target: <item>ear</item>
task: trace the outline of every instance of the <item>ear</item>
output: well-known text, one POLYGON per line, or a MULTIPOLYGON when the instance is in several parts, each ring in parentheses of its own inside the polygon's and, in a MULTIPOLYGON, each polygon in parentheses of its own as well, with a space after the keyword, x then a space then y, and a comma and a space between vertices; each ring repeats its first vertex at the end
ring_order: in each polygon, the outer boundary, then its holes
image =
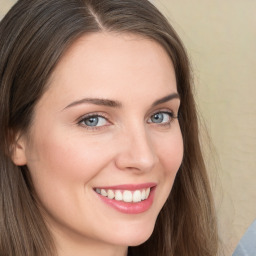
POLYGON ((14 164, 18 166, 22 166, 27 164, 27 161, 25 151, 25 138, 19 134, 16 137, 15 141, 12 146, 11 151, 11 157, 14 164))

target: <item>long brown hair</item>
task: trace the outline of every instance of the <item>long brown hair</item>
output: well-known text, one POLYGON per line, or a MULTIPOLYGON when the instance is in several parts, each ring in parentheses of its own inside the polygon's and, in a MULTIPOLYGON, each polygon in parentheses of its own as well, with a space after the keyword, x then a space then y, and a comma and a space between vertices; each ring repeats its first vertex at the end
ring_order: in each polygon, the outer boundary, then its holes
POLYGON ((218 239, 212 195, 200 147, 196 109, 192 93, 191 79, 189 62, 184 48, 178 36, 172 27, 157 9, 148 0, 19 0, 1 22, 0 27, 0 206, 0 254, 8 256, 26 255, 30 256, 41 255, 55 255, 54 244, 40 212, 40 207, 26 166, 15 166, 11 160, 11 152, 17 133, 26 132, 33 119, 33 111, 36 104, 46 89, 49 78, 61 57, 72 43, 81 36, 87 33, 106 31, 118 33, 133 33, 154 40, 164 47, 174 65, 177 82, 177 87, 181 100, 181 104, 179 112, 179 120, 184 142, 184 158, 170 195, 159 215, 152 235, 149 240, 140 246, 128 248, 131 255, 164 256, 216 256, 218 249, 218 239))

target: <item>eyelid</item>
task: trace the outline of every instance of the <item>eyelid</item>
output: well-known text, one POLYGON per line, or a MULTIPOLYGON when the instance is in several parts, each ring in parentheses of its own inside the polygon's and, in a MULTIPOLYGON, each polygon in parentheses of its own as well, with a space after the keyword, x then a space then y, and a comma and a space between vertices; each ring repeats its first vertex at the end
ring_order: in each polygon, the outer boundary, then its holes
POLYGON ((151 124, 149 125, 164 126, 168 126, 176 119, 178 119, 178 113, 177 115, 173 114, 176 113, 172 110, 168 109, 159 109, 161 110, 157 110, 150 114, 150 115, 147 120, 147 123, 151 124), (149 120, 155 115, 160 113, 163 114, 165 114, 169 115, 170 119, 168 122, 158 123, 156 123, 149 120))
POLYGON ((178 113, 178 110, 176 115, 175 116, 175 111, 168 109, 160 109, 155 111, 149 115, 149 118, 158 113, 163 113, 168 114, 172 116, 172 118, 178 118, 179 111, 178 113))
POLYGON ((91 130, 102 129, 110 124, 111 124, 111 123, 108 116, 104 113, 100 112, 101 113, 97 112, 91 112, 93 113, 89 113, 82 116, 77 119, 76 123, 84 128, 89 129, 87 130, 91 130), (105 119, 108 124, 107 125, 97 126, 88 126, 84 124, 81 123, 86 119, 90 118, 91 117, 100 117, 105 119))

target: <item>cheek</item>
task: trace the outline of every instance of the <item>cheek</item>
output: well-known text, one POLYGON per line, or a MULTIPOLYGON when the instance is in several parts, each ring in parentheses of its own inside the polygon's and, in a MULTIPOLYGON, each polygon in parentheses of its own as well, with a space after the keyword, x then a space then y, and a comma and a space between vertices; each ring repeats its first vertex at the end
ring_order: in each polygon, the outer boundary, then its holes
POLYGON ((158 146, 158 154, 160 162, 163 167, 164 172, 163 172, 165 176, 168 176, 174 178, 181 164, 183 157, 183 141, 182 136, 180 132, 178 132, 168 140, 167 139, 163 141, 162 140, 162 144, 158 146))
POLYGON ((84 216, 90 217, 89 207, 91 198, 90 195, 90 188, 93 180, 105 167, 108 164, 110 156, 108 156, 105 149, 105 155, 99 144, 84 140, 79 136, 65 136, 59 132, 54 134, 53 132, 48 136, 42 136, 38 137, 34 140, 34 144, 29 151, 30 160, 28 162, 28 166, 36 192, 44 210, 51 219, 57 220, 70 227, 82 227, 84 216))
POLYGON ((36 173, 48 175, 52 177, 60 177, 62 181, 66 178, 70 181, 74 181, 85 182, 90 179, 90 177, 95 175, 98 169, 100 169, 102 163, 99 158, 100 153, 100 148, 96 145, 84 143, 82 139, 78 138, 64 137, 59 134, 58 135, 49 137, 44 140, 39 139, 34 147, 32 160, 30 163, 31 167, 36 170, 36 173), (85 177, 82 179, 80 178, 85 177))
POLYGON ((77 205, 79 200, 81 200, 81 195, 84 195, 86 186, 105 166, 108 162, 108 157, 101 152, 99 145, 96 144, 86 143, 78 136, 66 136, 60 131, 55 133, 53 132, 46 136, 38 136, 34 141, 34 145, 30 148, 28 165, 36 191, 40 199, 47 208, 50 207, 55 206, 57 201, 62 207, 69 205, 72 202, 77 205))
POLYGON ((181 133, 178 129, 175 132, 165 135, 165 138, 159 139, 157 144, 154 145, 157 151, 159 162, 158 168, 155 169, 157 173, 160 181, 159 186, 156 191, 156 198, 159 198, 155 202, 155 213, 158 215, 166 201, 171 192, 175 178, 181 164, 183 157, 183 141, 181 133))

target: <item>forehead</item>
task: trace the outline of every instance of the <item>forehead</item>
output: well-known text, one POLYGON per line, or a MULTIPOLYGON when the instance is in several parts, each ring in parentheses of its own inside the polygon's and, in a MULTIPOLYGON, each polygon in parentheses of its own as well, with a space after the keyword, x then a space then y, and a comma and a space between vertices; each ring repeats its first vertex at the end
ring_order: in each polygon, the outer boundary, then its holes
POLYGON ((102 95, 102 97, 111 98, 115 97, 115 93, 122 91, 129 92, 135 94, 142 94, 145 96, 154 89, 157 91, 164 91, 160 96, 163 94, 176 91, 176 80, 172 62, 165 50, 160 44, 152 40, 131 34, 118 34, 101 32, 97 33, 88 34, 80 38, 71 45, 59 62, 51 77, 49 91, 59 91, 67 97, 77 97, 77 94, 87 94, 82 96, 92 97, 102 95))

